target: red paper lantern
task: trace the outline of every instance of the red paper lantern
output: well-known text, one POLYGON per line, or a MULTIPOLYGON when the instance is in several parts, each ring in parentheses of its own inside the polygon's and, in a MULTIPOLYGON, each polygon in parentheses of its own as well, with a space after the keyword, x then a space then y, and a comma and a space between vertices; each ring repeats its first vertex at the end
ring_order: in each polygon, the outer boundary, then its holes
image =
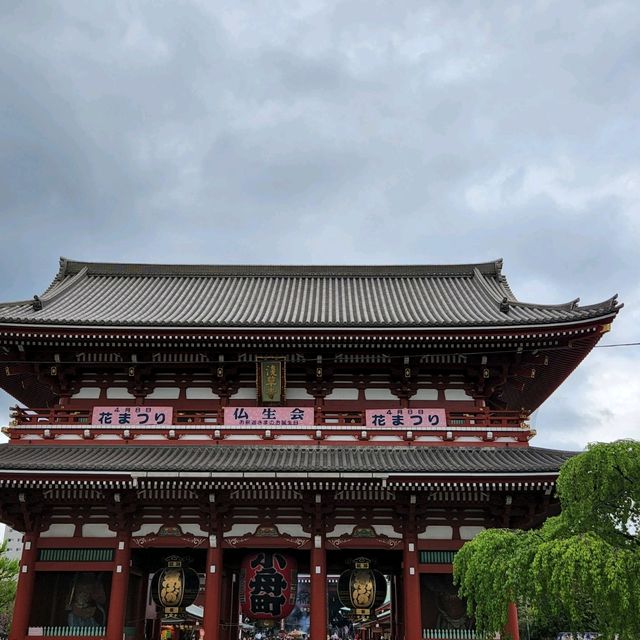
POLYGON ((246 556, 242 561, 240 575, 240 602, 243 615, 253 620, 274 621, 288 617, 295 607, 297 588, 297 562, 293 557, 279 551, 261 551, 246 556))

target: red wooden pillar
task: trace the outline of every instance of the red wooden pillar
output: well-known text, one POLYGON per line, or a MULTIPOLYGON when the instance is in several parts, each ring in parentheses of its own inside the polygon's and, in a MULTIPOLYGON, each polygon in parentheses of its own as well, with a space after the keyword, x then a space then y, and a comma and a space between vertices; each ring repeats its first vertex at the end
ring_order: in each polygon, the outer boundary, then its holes
POLYGON ((27 533, 24 537, 24 544, 22 553, 15 601, 13 615, 9 640, 22 640, 26 637, 28 632, 29 618, 33 594, 35 579, 35 564, 37 557, 37 545, 38 533, 27 533))
POLYGON ((220 632, 221 614, 221 599, 223 568, 223 549, 217 546, 208 548, 207 559, 207 569, 205 586, 204 613, 203 627, 205 640, 220 640, 221 636, 220 632))
POLYGON ((314 546, 311 551, 310 558, 310 588, 311 592, 310 599, 310 640, 326 640, 327 632, 327 586, 326 563, 326 552, 324 548, 324 539, 320 536, 314 536, 314 546))
POLYGON ((508 606, 508 614, 507 623, 505 627, 505 635, 511 640, 520 640, 519 632, 518 615, 516 604, 514 602, 510 602, 508 606))
POLYGON ((106 635, 106 640, 122 640, 124 632, 126 609, 128 587, 130 568, 130 559, 131 555, 130 546, 130 533, 122 534, 122 533, 117 536, 117 543, 114 560, 114 570, 112 576, 111 590, 109 604, 106 635))
POLYGON ((137 583, 136 606, 136 614, 135 636, 136 640, 144 638, 145 634, 145 625, 146 621, 145 617, 146 611, 146 602, 148 582, 145 574, 139 577, 137 583))
POLYGON ((403 575, 404 633, 405 640, 421 640, 422 636, 422 623, 420 589, 420 578, 418 570, 418 554, 415 539, 405 539, 403 554, 403 575))

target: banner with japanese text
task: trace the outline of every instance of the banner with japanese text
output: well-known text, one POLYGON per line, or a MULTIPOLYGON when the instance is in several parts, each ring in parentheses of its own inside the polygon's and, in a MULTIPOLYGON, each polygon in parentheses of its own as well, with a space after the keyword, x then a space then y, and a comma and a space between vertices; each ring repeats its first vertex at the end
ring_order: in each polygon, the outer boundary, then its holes
POLYGON ((224 407, 224 425, 251 426, 313 426, 314 422, 314 411, 313 407, 224 407))
POLYGON ((97 406, 93 408, 92 417, 92 424, 96 425, 129 426, 154 426, 166 424, 171 426, 173 418, 173 408, 165 406, 97 406))
POLYGON ((447 427, 446 412, 444 409, 421 408, 400 408, 396 409, 380 409, 366 410, 366 427, 401 427, 416 428, 418 427, 429 428, 447 427))

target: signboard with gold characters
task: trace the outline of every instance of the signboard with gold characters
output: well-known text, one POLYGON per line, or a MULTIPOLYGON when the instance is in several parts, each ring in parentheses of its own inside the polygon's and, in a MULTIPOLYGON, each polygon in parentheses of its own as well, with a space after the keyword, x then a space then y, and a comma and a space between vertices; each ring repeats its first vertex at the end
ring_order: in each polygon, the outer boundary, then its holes
POLYGON ((286 381, 285 374, 285 359, 277 357, 259 357, 256 362, 257 366, 257 390, 258 404, 283 404, 285 400, 286 381))

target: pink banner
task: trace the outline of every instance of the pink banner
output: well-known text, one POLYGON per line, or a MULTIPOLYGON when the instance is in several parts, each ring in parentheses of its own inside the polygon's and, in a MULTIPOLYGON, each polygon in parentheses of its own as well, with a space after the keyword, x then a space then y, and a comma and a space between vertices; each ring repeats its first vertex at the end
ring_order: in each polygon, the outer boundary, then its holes
POLYGON ((307 426, 313 426, 314 422, 314 411, 313 407, 224 407, 224 425, 252 426, 284 426, 288 425, 307 426))
POLYGON ((173 417, 173 408, 165 406, 98 406, 93 408, 92 419, 92 424, 96 425, 113 426, 155 426, 164 424, 171 425, 173 417))
POLYGON ((444 409, 421 408, 401 408, 399 409, 382 409, 366 410, 366 426, 371 427, 376 427, 441 428, 447 426, 446 413, 444 409))

